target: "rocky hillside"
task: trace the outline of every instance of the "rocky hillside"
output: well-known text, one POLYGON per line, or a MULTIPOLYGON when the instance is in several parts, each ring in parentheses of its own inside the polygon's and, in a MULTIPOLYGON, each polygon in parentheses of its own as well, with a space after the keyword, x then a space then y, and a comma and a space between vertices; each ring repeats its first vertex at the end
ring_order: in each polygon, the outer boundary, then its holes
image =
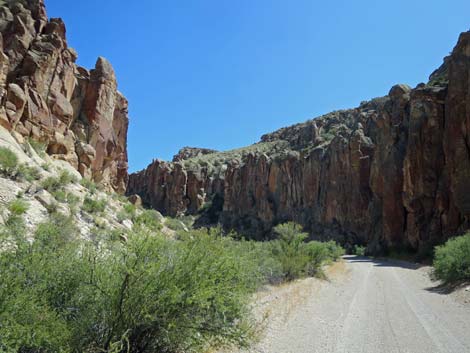
POLYGON ((432 76, 427 84, 421 84, 413 89, 405 85, 395 85, 387 96, 364 102, 355 109, 333 112, 324 116, 265 135, 260 142, 249 147, 227 152, 179 153, 174 163, 156 160, 145 170, 131 175, 127 193, 138 193, 145 203, 166 214, 174 216, 189 214, 198 215, 200 224, 221 222, 225 227, 237 229, 258 238, 269 237, 273 225, 286 220, 294 220, 304 225, 315 236, 321 238, 334 238, 350 244, 357 243, 367 244, 369 252, 379 252, 391 248, 425 251, 431 246, 469 227, 470 207, 470 47, 470 33, 462 33, 452 53, 432 76))
POLYGON ((27 140, 38 141, 45 145, 47 154, 56 159, 65 160, 83 176, 103 185, 106 189, 124 193, 127 182, 127 152, 126 147, 128 122, 127 109, 127 101, 117 89, 116 79, 112 66, 103 58, 99 58, 94 69, 90 71, 76 65, 77 53, 67 45, 65 25, 61 19, 47 19, 43 0, 0 0, 0 125, 9 130, 16 140, 22 144, 27 140))

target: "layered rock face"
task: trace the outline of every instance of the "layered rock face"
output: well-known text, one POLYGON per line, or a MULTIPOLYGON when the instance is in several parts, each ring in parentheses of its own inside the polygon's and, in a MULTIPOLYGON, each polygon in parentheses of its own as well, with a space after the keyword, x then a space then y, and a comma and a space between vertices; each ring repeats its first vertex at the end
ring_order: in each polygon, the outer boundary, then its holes
POLYGON ((258 238, 269 237, 273 225, 288 220, 300 222, 317 238, 333 238, 347 244, 366 243, 370 252, 381 252, 388 248, 402 248, 422 251, 470 227, 470 33, 462 33, 453 52, 430 78, 430 82, 412 89, 404 85, 393 86, 388 96, 365 102, 355 109, 339 111, 263 136, 260 143, 239 150, 178 158, 172 163, 156 160, 145 170, 130 176, 128 194, 140 194, 144 202, 169 215, 195 214, 205 221, 216 222, 258 238))
POLYGON ((55 158, 66 160, 84 176, 101 184, 110 190, 124 192, 127 184, 127 154, 128 102, 118 91, 116 79, 112 66, 103 58, 98 58, 95 69, 89 71, 76 65, 77 53, 67 45, 65 26, 61 19, 47 19, 43 0, 2 0, 0 6, 0 124, 9 130, 19 140, 27 138, 42 142, 47 146, 46 152, 55 158))

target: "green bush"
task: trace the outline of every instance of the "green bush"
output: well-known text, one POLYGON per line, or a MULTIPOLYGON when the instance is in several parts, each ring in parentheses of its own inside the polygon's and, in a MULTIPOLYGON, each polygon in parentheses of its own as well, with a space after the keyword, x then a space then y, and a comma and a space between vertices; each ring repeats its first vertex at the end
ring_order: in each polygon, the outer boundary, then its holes
POLYGON ((0 226, 0 237, 1 241, 0 243, 2 246, 0 246, 1 249, 0 252, 3 251, 3 245, 12 239, 24 239, 26 231, 26 226, 23 218, 21 214, 11 213, 3 226, 0 226))
POLYGON ((24 214, 28 210, 28 206, 27 202, 21 199, 15 199, 9 203, 8 208, 10 212, 12 215, 16 215, 18 216, 24 214))
POLYGON ((46 153, 47 145, 46 143, 35 140, 31 138, 29 138, 28 141, 29 144, 33 149, 40 157, 44 157, 46 153))
POLYGON ((344 250, 334 242, 319 242, 315 241, 305 242, 308 234, 302 232, 301 226, 292 222, 288 222, 275 227, 274 230, 278 237, 278 240, 274 241, 273 252, 274 257, 280 262, 283 274, 286 280, 290 280, 302 277, 322 274, 322 264, 336 260, 344 254, 344 250))
POLYGON ((447 241, 445 245, 435 247, 435 255, 433 264, 435 277, 445 282, 453 282, 461 280, 470 280, 470 233, 463 236, 453 238, 447 241))
POLYGON ((18 168, 17 173, 17 177, 18 177, 27 181, 30 182, 37 180, 41 178, 40 170, 38 168, 29 166, 25 164, 21 164, 18 168))
MULTIPOLYGON (((139 227, 124 237, 119 233, 98 229, 94 241, 80 240, 79 233, 71 218, 56 214, 51 216, 51 220, 38 226, 32 243, 23 238, 24 232, 16 230, 21 228, 21 216, 15 216, 16 225, 4 232, 16 243, 6 251, 0 251, 0 338, 0 351, 13 353, 34 352, 106 353, 129 352, 149 353, 154 352, 205 352, 208 348, 230 344, 247 345, 251 340, 254 330, 249 303, 252 293, 265 282, 274 282, 315 273, 326 262, 333 260, 343 254, 335 243, 304 242, 306 236, 295 223, 276 227, 280 239, 268 242, 238 241, 229 236, 224 236, 220 229, 188 231, 180 240, 170 240, 139 227), (295 261, 286 262, 287 255, 295 261)), ((142 224, 149 225, 150 212, 143 212, 142 224)))
POLYGON ((96 184, 92 181, 88 179, 84 178, 82 178, 80 182, 81 185, 89 190, 90 193, 93 194, 96 192, 97 188, 96 184))
POLYGON ((328 255, 330 261, 336 261, 340 259, 344 254, 345 256, 345 249, 339 245, 334 241, 330 241, 328 242, 322 243, 327 249, 329 256, 328 255))
POLYGON ((175 218, 173 218, 167 217, 165 220, 165 226, 166 226, 170 229, 178 232, 187 230, 187 228, 184 223, 179 220, 175 218))
POLYGON ((60 184, 65 186, 66 185, 77 182, 77 177, 66 170, 62 170, 59 175, 59 177, 58 179, 60 184))
POLYGON ((99 213, 104 212, 104 211, 106 207, 106 200, 104 199, 96 200, 92 198, 86 196, 83 202, 82 208, 85 212, 92 213, 99 213))
POLYGON ((80 197, 71 193, 67 193, 66 196, 66 200, 65 200, 68 204, 71 210, 76 210, 77 207, 80 201, 80 197))
POLYGON ((57 191, 61 189, 64 185, 60 182, 59 178, 53 177, 48 177, 42 181, 41 184, 42 188, 52 193, 57 191))
POLYGON ((66 202, 67 198, 67 194, 64 190, 60 189, 51 192, 52 196, 59 202, 66 202))
POLYGON ((139 215, 134 217, 134 224, 138 226, 144 226, 151 230, 160 230, 162 226, 160 222, 160 218, 156 210, 144 210, 139 215))
POLYGON ((231 343, 246 344, 251 337, 252 327, 249 317, 248 303, 251 293, 258 287, 258 271, 251 260, 232 246, 233 240, 204 232, 195 232, 193 237, 184 241, 170 241, 160 237, 135 234, 126 243, 112 242, 99 244, 63 238, 64 218, 41 225, 36 234, 36 240, 33 244, 18 240, 14 251, 0 252, 0 268, 2 275, 0 286, 0 351, 11 352, 180 352, 184 351, 201 352, 206 350, 208 342, 215 346, 231 343))
POLYGON ((365 252, 366 248, 363 246, 359 245, 355 245, 353 248, 353 254, 359 256, 365 256, 365 252))
POLYGON ((46 190, 53 194, 58 195, 61 200, 57 200, 63 202, 65 201, 65 197, 61 197, 65 195, 65 193, 63 190, 64 187, 71 183, 75 183, 77 181, 76 177, 67 171, 63 169, 58 177, 48 177, 41 182, 41 186, 46 190))
POLYGON ((4 147, 0 147, 0 171, 5 175, 10 177, 15 175, 17 166, 18 166, 18 158, 16 154, 8 148, 4 147))
POLYGON ((275 254, 277 245, 277 241, 262 242, 241 240, 232 243, 237 247, 239 252, 250 258, 258 269, 260 277, 260 282, 263 283, 278 284, 286 280, 286 276, 283 267, 279 259, 275 254))

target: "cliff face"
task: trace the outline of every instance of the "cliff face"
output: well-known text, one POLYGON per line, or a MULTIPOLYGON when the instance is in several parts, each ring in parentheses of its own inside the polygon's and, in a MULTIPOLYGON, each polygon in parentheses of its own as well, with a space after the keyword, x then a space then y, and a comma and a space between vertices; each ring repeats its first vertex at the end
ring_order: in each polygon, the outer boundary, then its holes
POLYGON ((61 19, 47 19, 43 0, 1 0, 0 8, 0 124, 9 130, 20 141, 27 137, 42 142, 47 146, 46 152, 56 158, 66 160, 84 176, 101 184, 110 190, 124 192, 127 184, 127 152, 126 148, 128 123, 127 108, 127 100, 117 90, 116 78, 112 67, 105 59, 99 58, 94 69, 90 71, 76 65, 77 53, 67 45, 65 26, 61 19))
POLYGON ((387 248, 403 248, 425 251, 428 247, 470 227, 470 33, 462 33, 452 54, 431 77, 427 85, 422 84, 414 89, 404 85, 393 86, 388 96, 365 102, 355 109, 334 112, 310 121, 280 130, 263 136, 260 143, 240 150, 177 158, 177 162, 170 163, 156 160, 146 170, 130 175, 128 194, 138 193, 147 204, 169 215, 198 214, 204 222, 219 222, 228 228, 234 228, 256 237, 268 237, 273 224, 288 220, 294 220, 304 225, 316 238, 335 238, 347 244, 360 243, 367 244, 369 252, 380 252, 387 248))

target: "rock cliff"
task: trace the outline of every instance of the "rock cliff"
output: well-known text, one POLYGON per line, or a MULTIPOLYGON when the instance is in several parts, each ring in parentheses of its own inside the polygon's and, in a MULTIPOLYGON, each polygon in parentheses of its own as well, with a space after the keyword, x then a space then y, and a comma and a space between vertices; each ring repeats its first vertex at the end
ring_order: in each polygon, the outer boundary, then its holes
POLYGON ((316 238, 335 238, 347 244, 367 244, 369 252, 379 253, 389 248, 407 249, 426 252, 431 246, 469 227, 470 209, 470 33, 462 33, 451 55, 444 60, 444 64, 432 74, 428 83, 419 85, 413 89, 405 85, 395 85, 387 96, 362 103, 358 108, 333 112, 324 116, 265 135, 258 144, 234 151, 191 154, 182 154, 173 162, 155 161, 145 170, 131 175, 127 193, 139 194, 144 202, 162 212, 174 216, 189 214, 197 215, 201 223, 220 223, 226 227, 236 229, 257 238, 269 237, 273 225, 286 220, 294 220, 303 224, 316 238))
POLYGON ((47 19, 43 0, 1 0, 0 8, 0 124, 11 132, 19 142, 30 139, 44 143, 47 153, 55 158, 67 161, 85 177, 92 179, 110 190, 124 192, 127 184, 127 151, 126 147, 128 122, 127 110, 128 102, 117 89, 117 83, 113 68, 105 58, 99 58, 94 69, 90 71, 76 65, 77 53, 67 45, 65 25, 61 19, 47 19))

